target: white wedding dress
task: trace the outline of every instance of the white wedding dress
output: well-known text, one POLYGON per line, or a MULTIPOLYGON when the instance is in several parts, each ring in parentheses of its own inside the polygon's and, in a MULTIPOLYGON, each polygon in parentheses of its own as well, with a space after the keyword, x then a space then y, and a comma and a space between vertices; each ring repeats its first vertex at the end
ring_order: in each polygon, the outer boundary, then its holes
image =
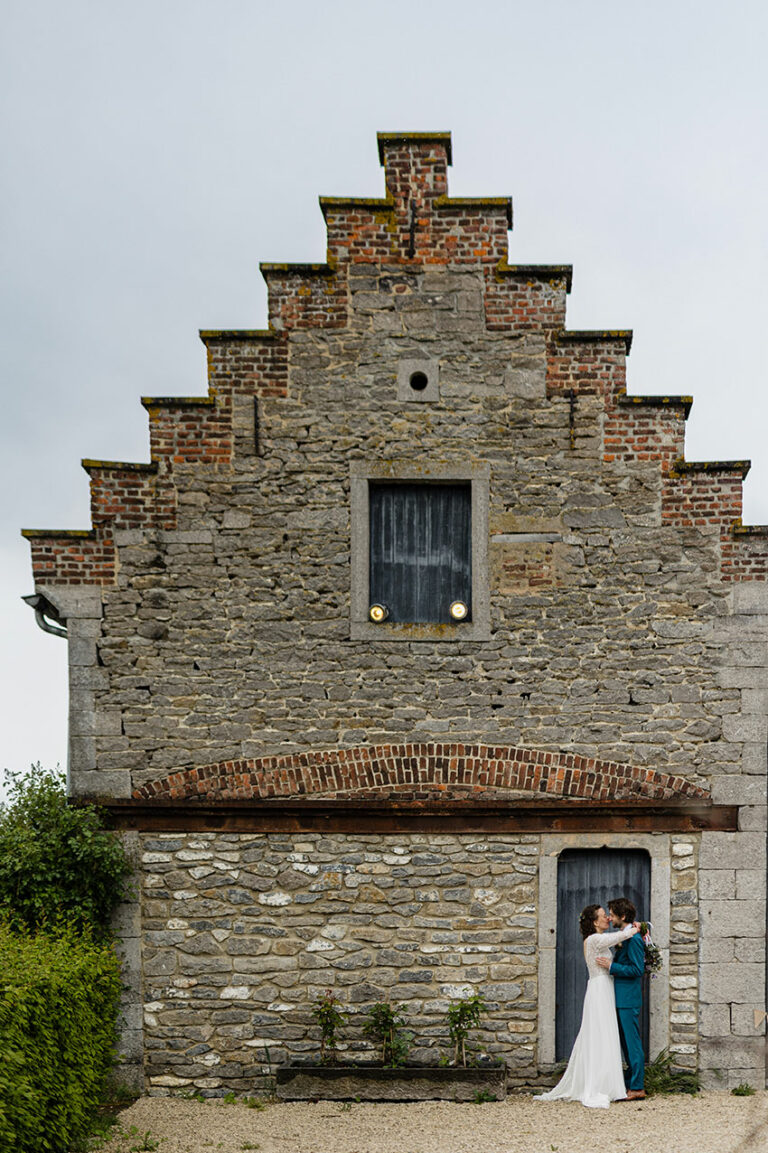
POLYGON ((584 1001, 581 1027, 577 1037, 564 1075, 552 1090, 534 1099, 542 1101, 563 1100, 578 1101, 590 1108, 607 1108, 611 1101, 626 1098, 613 984, 613 977, 596 963, 597 956, 610 956, 610 949, 634 934, 633 926, 618 931, 592 934, 584 940, 584 953, 589 975, 584 1001))

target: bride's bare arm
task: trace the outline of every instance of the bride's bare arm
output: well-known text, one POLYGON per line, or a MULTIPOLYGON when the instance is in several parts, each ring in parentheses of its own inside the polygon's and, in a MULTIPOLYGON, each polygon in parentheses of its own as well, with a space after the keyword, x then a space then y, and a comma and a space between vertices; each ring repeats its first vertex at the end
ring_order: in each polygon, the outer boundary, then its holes
POLYGON ((624 929, 613 932, 605 932, 599 935, 601 950, 604 945, 609 948, 626 940, 633 936, 638 932, 638 928, 634 925, 627 925, 624 929))
MULTIPOLYGON (((611 933, 604 933, 599 936, 599 944, 602 952, 603 947, 611 947, 635 935, 638 931, 637 927, 633 925, 628 925, 622 930, 611 933)), ((612 959, 610 955, 602 955, 595 958, 597 965, 605 969, 610 971, 612 963, 612 959)))

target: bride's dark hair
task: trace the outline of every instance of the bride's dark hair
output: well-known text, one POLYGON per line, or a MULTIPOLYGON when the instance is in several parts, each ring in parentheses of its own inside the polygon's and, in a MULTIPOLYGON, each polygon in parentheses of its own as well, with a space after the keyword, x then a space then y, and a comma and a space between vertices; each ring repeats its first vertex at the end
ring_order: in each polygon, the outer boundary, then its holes
POLYGON ((593 904, 585 907, 580 914, 579 927, 583 938, 585 939, 596 931, 595 926, 595 921, 597 913, 601 906, 593 904))

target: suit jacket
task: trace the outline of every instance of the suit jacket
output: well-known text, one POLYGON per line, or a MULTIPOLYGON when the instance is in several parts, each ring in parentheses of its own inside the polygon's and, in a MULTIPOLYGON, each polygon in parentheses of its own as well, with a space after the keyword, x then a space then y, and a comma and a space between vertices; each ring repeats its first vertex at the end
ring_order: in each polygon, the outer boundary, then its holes
POLYGON ((611 963, 610 972, 614 979, 615 1000, 617 1009, 628 1008, 639 1008, 642 1003, 642 979, 645 969, 645 949, 641 934, 637 933, 622 944, 611 963))

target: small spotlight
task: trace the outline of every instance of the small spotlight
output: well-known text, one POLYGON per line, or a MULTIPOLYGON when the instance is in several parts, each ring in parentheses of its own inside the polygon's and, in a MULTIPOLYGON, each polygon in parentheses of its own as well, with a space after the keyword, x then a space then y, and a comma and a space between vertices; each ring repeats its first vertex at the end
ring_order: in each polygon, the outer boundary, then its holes
POLYGON ((386 620, 389 615, 389 612, 386 606, 378 603, 375 603, 369 607, 369 618, 375 623, 381 623, 386 620))
POLYGON ((468 607, 466 603, 460 600, 452 602, 449 609, 450 614, 453 619, 459 621, 464 620, 468 614, 468 607))

